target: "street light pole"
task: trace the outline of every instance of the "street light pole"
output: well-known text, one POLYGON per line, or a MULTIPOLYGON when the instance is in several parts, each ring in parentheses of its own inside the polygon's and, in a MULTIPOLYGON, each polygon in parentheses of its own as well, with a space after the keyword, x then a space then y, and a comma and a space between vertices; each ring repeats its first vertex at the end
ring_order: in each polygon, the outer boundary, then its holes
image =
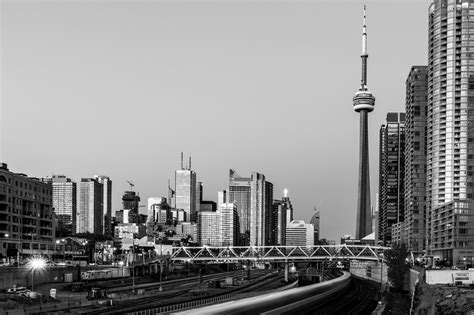
POLYGON ((132 291, 134 294, 135 290, 135 271, 134 267, 135 259, 134 242, 134 238, 132 233, 132 271, 133 269, 132 276, 132 291))

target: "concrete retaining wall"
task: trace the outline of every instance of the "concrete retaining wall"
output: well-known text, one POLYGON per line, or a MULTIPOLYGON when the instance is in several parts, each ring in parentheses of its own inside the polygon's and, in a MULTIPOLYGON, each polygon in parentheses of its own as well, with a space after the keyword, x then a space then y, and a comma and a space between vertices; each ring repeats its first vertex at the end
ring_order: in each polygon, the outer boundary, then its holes
POLYGON ((369 261, 365 262, 361 261, 351 261, 350 266, 350 272, 354 275, 358 277, 380 283, 382 277, 382 282, 384 287, 388 283, 387 270, 387 266, 384 262, 383 264, 379 262, 369 261))

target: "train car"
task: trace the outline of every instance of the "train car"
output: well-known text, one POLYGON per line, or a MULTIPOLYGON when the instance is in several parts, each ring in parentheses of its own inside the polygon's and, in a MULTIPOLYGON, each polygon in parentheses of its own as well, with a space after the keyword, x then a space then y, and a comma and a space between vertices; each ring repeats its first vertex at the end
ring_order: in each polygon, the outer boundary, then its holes
POLYGON ((473 277, 470 272, 456 272, 452 274, 453 282, 454 285, 459 286, 471 286, 474 284, 474 280, 473 277))

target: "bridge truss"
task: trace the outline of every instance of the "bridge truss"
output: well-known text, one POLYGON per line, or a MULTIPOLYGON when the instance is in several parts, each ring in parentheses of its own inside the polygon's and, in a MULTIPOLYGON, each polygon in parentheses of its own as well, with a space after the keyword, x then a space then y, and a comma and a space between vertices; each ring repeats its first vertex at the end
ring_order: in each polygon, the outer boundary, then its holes
POLYGON ((260 246, 238 247, 213 247, 209 246, 197 247, 172 247, 171 261, 201 261, 226 262, 249 261, 310 261, 333 260, 355 260, 376 261, 380 260, 383 252, 389 249, 388 247, 357 245, 327 245, 303 246, 260 246))

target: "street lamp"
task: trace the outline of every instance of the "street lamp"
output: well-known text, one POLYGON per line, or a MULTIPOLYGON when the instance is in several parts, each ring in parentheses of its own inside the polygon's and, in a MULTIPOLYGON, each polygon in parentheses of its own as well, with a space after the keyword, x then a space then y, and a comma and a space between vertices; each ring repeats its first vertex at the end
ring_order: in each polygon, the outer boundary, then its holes
POLYGON ((31 270, 32 274, 32 292, 34 289, 34 274, 35 270, 41 270, 45 269, 46 265, 46 261, 43 257, 39 256, 38 256, 30 259, 27 264, 27 268, 31 270))

